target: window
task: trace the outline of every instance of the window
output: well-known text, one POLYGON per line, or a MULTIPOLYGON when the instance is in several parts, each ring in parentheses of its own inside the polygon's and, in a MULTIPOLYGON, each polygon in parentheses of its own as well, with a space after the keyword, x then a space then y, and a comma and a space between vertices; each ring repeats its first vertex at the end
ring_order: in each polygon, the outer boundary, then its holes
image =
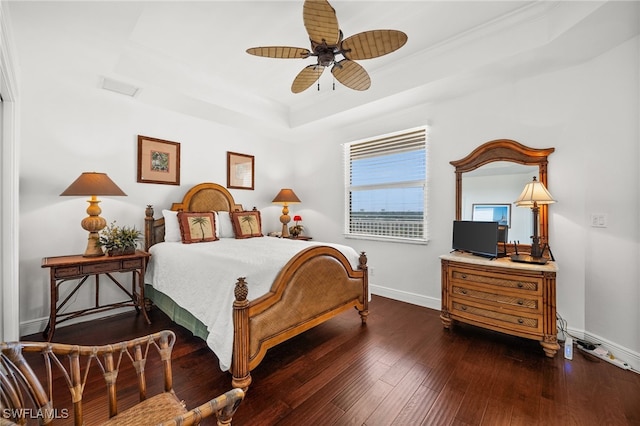
POLYGON ((353 142, 344 145, 345 163, 345 237, 380 239, 413 242, 427 242, 426 185, 427 134, 425 126, 367 140, 353 142))

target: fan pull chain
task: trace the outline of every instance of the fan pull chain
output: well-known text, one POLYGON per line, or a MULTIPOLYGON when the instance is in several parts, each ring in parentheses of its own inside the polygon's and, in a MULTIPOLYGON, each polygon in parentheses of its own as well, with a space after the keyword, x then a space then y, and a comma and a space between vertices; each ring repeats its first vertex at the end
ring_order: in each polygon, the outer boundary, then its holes
POLYGON ((316 67, 317 75, 318 73, 317 80, 317 90, 320 91, 320 80, 319 82, 320 74, 321 74, 319 70, 319 67, 316 67))

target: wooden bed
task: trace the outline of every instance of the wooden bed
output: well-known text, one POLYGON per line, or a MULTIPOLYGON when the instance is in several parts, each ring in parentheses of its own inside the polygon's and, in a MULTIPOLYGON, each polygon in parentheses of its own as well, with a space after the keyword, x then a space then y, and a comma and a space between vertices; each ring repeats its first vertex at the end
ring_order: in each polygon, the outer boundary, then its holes
MULTIPOLYGON (((244 278, 240 277, 235 285, 235 300, 233 304, 233 325, 234 333, 231 369, 233 386, 247 390, 251 382, 250 372, 260 363, 268 349, 321 323, 352 307, 358 310, 364 325, 368 315, 368 278, 365 252, 360 253, 359 265, 356 271, 342 253, 333 247, 319 245, 305 249, 292 258, 278 274, 268 293, 252 301, 247 300, 247 286, 244 278)), ((234 201, 233 196, 223 187, 214 183, 201 183, 188 190, 181 202, 171 204, 171 210, 196 212, 217 211, 242 211, 242 206, 234 201)), ((145 212, 145 248, 147 252, 151 246, 164 240, 164 218, 154 219, 154 208, 149 205, 145 212)), ((238 271, 238 276, 242 276, 243 271, 238 271)))

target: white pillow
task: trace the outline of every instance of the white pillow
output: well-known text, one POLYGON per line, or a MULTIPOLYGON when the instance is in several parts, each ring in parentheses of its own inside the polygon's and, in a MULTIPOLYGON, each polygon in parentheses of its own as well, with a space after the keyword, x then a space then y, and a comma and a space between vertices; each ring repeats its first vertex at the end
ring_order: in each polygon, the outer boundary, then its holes
POLYGON ((217 222, 216 232, 219 232, 219 238, 235 238, 235 234, 233 228, 230 213, 227 211, 219 211, 216 216, 217 222))
POLYGON ((182 242, 179 223, 177 216, 178 212, 169 210, 161 210, 165 221, 165 233, 164 242, 182 242))

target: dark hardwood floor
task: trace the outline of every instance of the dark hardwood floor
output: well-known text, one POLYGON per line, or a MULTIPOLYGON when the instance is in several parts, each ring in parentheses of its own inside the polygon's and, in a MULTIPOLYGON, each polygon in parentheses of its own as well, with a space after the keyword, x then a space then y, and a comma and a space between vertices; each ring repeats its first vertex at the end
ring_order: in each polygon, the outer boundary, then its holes
MULTIPOLYGON (((640 375, 603 362, 586 358, 576 349, 573 361, 565 360, 560 352, 555 359, 546 358, 538 342, 494 333, 470 326, 459 325, 448 331, 443 328, 437 311, 373 295, 368 325, 362 328, 357 312, 347 312, 268 351, 266 358, 252 373, 253 382, 234 419, 234 425, 452 425, 640 425, 640 375)), ((151 313, 153 324, 149 327, 135 312, 61 328, 56 331, 54 341, 83 344, 101 344, 123 340, 163 329, 174 329, 178 338, 173 358, 174 386, 177 394, 190 408, 230 389, 230 375, 219 370, 217 359, 201 339, 195 338, 154 308, 151 313)), ((24 340, 42 340, 41 335, 25 336, 24 340)))

